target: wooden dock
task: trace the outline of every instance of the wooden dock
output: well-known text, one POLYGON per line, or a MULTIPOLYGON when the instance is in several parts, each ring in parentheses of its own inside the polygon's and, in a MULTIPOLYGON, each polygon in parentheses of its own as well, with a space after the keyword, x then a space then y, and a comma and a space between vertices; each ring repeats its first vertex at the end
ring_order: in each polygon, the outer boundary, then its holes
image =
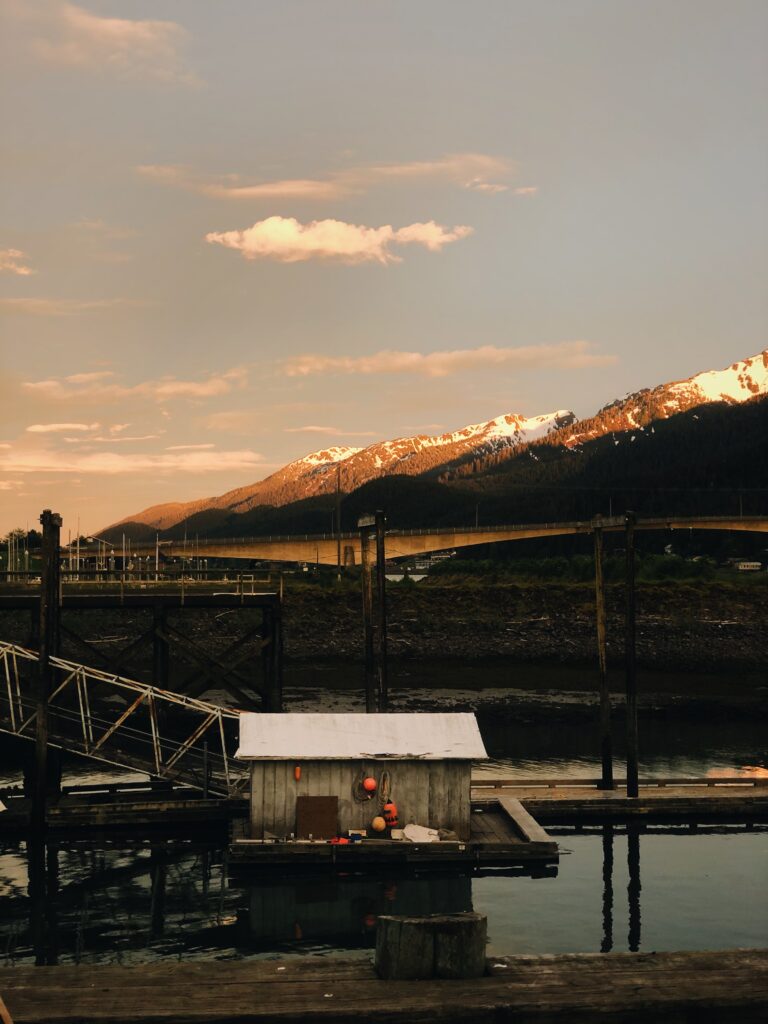
POLYGON ((584 824, 636 820, 652 822, 747 822, 768 820, 768 778, 729 777, 697 779, 672 778, 641 782, 638 797, 627 797, 619 780, 613 790, 598 789, 599 780, 549 779, 474 779, 472 792, 474 801, 494 800, 504 793, 518 800, 536 821, 546 824, 584 824))
MULTIPOLYGON (((245 799, 204 798, 198 790, 156 781, 111 783, 65 787, 60 798, 47 809, 48 828, 54 835, 84 832, 130 831, 140 835, 162 831, 217 831, 226 836, 231 820, 247 815, 248 805, 245 799)), ((0 794, 7 809, 0 814, 0 836, 23 835, 29 828, 31 801, 19 790, 0 794)))
POLYGON ((486 976, 474 980, 384 981, 378 978, 369 959, 346 960, 315 957, 274 960, 156 964, 134 967, 86 966, 25 967, 0 970, 0 993, 14 1024, 195 1024, 275 1022, 302 1024, 307 1021, 402 1024, 451 1022, 537 1024, 640 1024, 724 1024, 763 1024, 768 1017, 768 950, 632 954, 583 954, 495 957, 488 960, 486 976))

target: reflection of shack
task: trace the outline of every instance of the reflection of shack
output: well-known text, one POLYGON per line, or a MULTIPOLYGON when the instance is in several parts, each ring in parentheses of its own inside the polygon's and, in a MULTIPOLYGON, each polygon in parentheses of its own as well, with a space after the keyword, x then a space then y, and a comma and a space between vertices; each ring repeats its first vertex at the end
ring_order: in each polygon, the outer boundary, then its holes
POLYGON ((250 938, 272 949, 275 942, 291 942, 297 939, 315 942, 332 942, 336 947, 353 948, 373 945, 376 919, 381 914, 425 915, 432 914, 451 914, 472 910, 470 877, 457 876, 433 878, 397 878, 384 881, 357 878, 338 880, 314 878, 310 881, 253 885, 249 891, 250 938))
POLYGON ((360 830, 380 840, 390 838, 393 830, 382 826, 415 824, 452 831, 461 842, 470 840, 470 809, 471 761, 487 757, 474 715, 446 713, 426 714, 242 714, 240 718, 240 745, 236 756, 251 761, 250 840, 329 839, 360 830))

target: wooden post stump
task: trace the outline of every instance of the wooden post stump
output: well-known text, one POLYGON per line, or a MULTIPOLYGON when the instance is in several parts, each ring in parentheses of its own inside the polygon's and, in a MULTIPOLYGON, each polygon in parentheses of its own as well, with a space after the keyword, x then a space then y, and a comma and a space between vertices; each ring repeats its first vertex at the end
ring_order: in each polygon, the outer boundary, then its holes
POLYGON ((435 915, 420 917, 380 916, 377 921, 375 969, 381 979, 419 979, 440 978, 465 979, 483 976, 486 968, 485 953, 487 930, 487 919, 485 915, 469 912, 452 915, 435 915))

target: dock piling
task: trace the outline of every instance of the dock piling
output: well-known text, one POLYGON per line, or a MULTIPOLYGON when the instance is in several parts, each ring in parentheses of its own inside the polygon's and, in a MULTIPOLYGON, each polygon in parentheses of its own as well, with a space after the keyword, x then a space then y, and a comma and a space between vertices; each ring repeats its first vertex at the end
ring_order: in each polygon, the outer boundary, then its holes
POLYGON ((60 605, 60 563, 59 559, 61 516, 46 509, 40 516, 42 527, 42 560, 40 602, 40 638, 36 702, 36 729, 35 772, 31 820, 33 832, 39 837, 43 836, 46 826, 46 810, 49 786, 48 769, 48 703, 55 671, 51 663, 51 658, 58 654, 60 605))
POLYGON ((635 558, 635 532, 636 516, 634 512, 628 511, 625 518, 626 579, 625 583, 626 595, 625 652, 626 696, 627 760, 627 797, 638 797, 638 728, 637 705, 636 644, 635 558))
POLYGON ((605 597, 603 567, 603 534, 602 521, 597 519, 593 528, 594 543, 596 618, 600 704, 600 735, 602 768, 601 789, 613 789, 613 775, 611 721, 611 708, 607 672, 606 625, 605 597))

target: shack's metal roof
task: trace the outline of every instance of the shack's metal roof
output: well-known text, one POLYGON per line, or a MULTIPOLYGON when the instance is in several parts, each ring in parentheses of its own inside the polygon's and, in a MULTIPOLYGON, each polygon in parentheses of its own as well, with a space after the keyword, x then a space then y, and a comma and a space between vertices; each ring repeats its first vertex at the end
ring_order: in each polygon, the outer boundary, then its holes
POLYGON ((434 760, 447 759, 479 759, 488 757, 473 713, 459 713, 307 714, 303 713, 281 714, 240 713, 240 744, 235 756, 244 759, 325 759, 406 758, 434 760))

